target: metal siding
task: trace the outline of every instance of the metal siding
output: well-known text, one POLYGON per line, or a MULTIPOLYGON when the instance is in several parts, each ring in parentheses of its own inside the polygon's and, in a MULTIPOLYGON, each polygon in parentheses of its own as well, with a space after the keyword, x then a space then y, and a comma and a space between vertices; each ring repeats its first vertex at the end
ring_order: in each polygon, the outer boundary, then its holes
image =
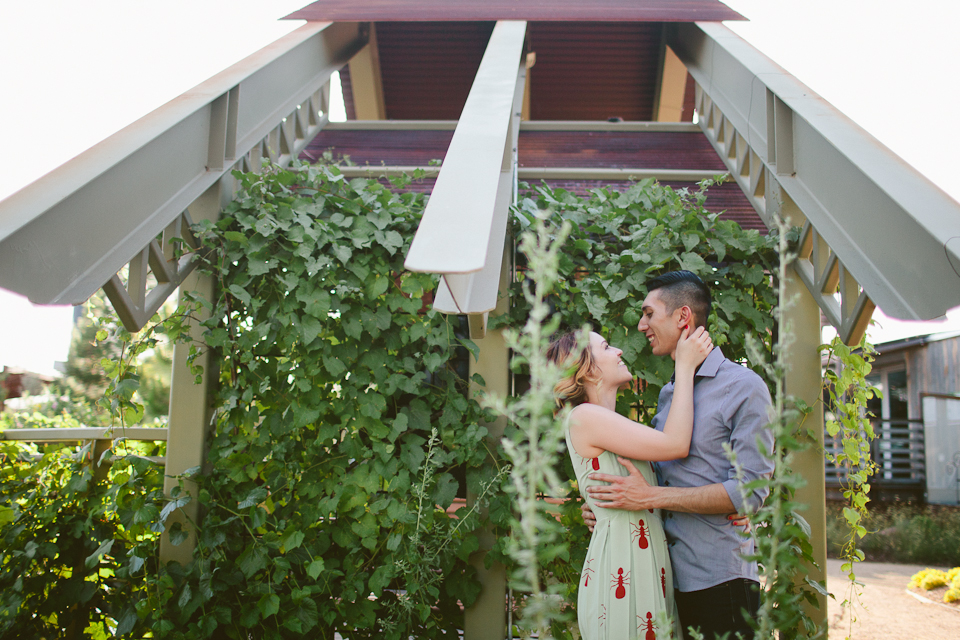
MULTIPOLYGON (((531 120, 605 120, 614 116, 631 121, 652 120, 661 42, 661 23, 560 23, 539 22, 528 25, 529 50, 536 53, 536 64, 530 71, 531 120)), ((387 119, 459 119, 494 25, 490 22, 381 22, 376 25, 381 75, 387 119)), ((352 109, 352 95, 349 90, 349 73, 341 72, 349 120, 352 109)))
POLYGON ((529 75, 531 97, 530 120, 605 120, 616 117, 631 121, 653 120, 654 98, 660 54, 662 25, 658 23, 617 23, 607 22, 590 24, 548 23, 532 23, 529 28, 530 50, 536 53, 536 62, 529 75))
POLYGON ((494 22, 461 22, 457 23, 423 22, 410 23, 384 22, 376 25, 383 90, 387 119, 423 119, 454 120, 459 119, 494 26, 494 22))
POLYGON ((330 130, 321 132, 307 147, 301 155, 301 160, 317 162, 328 149, 332 149, 336 160, 343 156, 349 156, 351 162, 358 165, 372 164, 377 165, 381 164, 398 166, 427 165, 431 160, 444 158, 453 135, 453 130, 372 131, 330 130))
POLYGON ((328 0, 319 0, 284 18, 320 21, 486 21, 507 20, 550 21, 705 21, 744 20, 743 16, 717 0, 591 0, 587 2, 582 0, 485 0, 474 2, 458 0, 328 0))
POLYGON ((593 132, 571 131, 520 131, 519 163, 521 167, 641 168, 715 170, 718 174, 727 172, 725 167, 704 135, 697 132, 593 132))

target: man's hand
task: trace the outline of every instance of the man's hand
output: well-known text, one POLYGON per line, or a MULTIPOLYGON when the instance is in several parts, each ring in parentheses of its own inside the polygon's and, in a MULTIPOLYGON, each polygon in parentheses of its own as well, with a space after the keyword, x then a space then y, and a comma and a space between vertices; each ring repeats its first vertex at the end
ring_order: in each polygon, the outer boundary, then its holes
POLYGON ((591 473, 588 478, 608 483, 607 485, 592 486, 587 489, 590 496, 595 500, 597 505, 602 507, 637 511, 645 509, 651 509, 660 507, 654 501, 658 488, 650 485, 632 462, 625 458, 617 456, 618 461, 628 470, 629 476, 621 476, 598 473, 591 473))
POLYGON ((596 517, 595 515, 586 502, 581 505, 581 511, 584 522, 588 528, 588 530, 592 533, 596 525, 596 517))

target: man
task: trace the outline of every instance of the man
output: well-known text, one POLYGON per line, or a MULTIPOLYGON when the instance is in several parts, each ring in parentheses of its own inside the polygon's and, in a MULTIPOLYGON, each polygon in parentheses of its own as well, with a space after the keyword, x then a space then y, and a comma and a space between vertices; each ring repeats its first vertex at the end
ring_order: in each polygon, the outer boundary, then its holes
MULTIPOLYGON (((730 514, 753 512, 766 497, 767 489, 750 491, 745 501, 732 465, 722 447, 729 443, 742 470, 744 484, 760 477, 771 477, 774 463, 767 457, 773 448, 773 434, 768 430, 770 398, 766 385, 756 373, 725 358, 716 346, 697 371, 694 390, 694 427, 689 455, 684 459, 656 464, 660 486, 649 486, 632 464, 620 459, 631 474, 625 477, 594 473, 591 478, 609 483, 588 489, 601 506, 634 510, 663 508, 663 522, 668 541, 677 590, 676 599, 682 628, 699 627, 705 638, 739 633, 745 638, 754 638, 747 619, 755 617, 760 602, 757 564, 742 559, 754 551, 754 544, 732 523, 730 514)), ((654 355, 675 357, 678 340, 684 327, 705 326, 711 307, 710 291, 699 277, 688 271, 675 271, 650 281, 638 329, 648 336, 654 355)), ((672 401, 673 381, 662 388, 652 426, 662 431, 672 401)), ((585 508, 584 518, 592 526, 593 514, 585 508)))

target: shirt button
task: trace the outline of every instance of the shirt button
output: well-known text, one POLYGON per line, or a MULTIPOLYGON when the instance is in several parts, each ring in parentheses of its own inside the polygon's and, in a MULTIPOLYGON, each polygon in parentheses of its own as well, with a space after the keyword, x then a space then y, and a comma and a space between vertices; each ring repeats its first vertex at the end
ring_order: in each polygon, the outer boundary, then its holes
POLYGON ((668 481, 664 481, 664 486, 670 486, 670 482, 668 481))

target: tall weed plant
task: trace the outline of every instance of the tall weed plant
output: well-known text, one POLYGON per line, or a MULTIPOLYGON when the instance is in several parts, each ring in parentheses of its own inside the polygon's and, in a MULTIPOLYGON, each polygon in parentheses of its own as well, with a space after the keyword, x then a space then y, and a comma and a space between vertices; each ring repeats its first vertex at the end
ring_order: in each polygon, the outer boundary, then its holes
MULTIPOLYGON (((706 325, 726 356, 742 362, 762 375, 771 387, 776 383, 769 370, 778 334, 773 311, 778 301, 778 237, 747 230, 704 209, 706 194, 713 181, 705 181, 697 190, 674 189, 651 180, 636 183, 624 192, 596 188, 585 198, 541 184, 517 205, 512 230, 516 236, 535 230, 540 220, 547 220, 557 238, 569 231, 556 271, 557 284, 545 298, 553 312, 551 329, 569 330, 589 326, 624 351, 623 359, 640 383, 620 395, 617 410, 647 424, 655 412, 659 391, 674 372, 671 360, 652 356, 646 337, 636 329, 648 280, 668 270, 687 269, 701 276, 714 292, 714 307, 706 325), (752 349, 748 347, 748 337, 756 338, 752 349)), ((560 546, 540 563, 540 584, 551 584, 569 605, 568 616, 554 618, 551 631, 554 637, 576 638, 574 615, 578 579, 590 536, 580 517, 580 501, 571 464, 562 443, 552 457, 552 465, 562 481, 560 487, 544 497, 559 499, 560 546)), ((512 289, 513 305, 509 313, 494 320, 495 326, 523 327, 535 305, 524 295, 533 267, 524 251, 518 256, 518 278, 512 289)), ((516 369, 518 389, 523 389, 530 371, 522 365, 516 369)), ((508 562, 505 543, 500 550, 508 562)))

